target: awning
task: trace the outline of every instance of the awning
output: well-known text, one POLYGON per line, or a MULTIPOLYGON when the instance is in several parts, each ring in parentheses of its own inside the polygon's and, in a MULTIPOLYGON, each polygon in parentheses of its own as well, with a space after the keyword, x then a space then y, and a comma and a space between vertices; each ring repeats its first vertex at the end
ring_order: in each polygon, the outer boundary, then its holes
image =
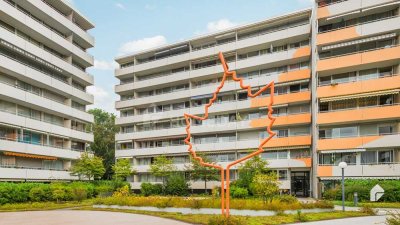
POLYGON ((115 142, 118 144, 125 143, 130 143, 133 141, 131 140, 123 140, 115 142))
POLYGON ((298 84, 305 83, 310 81, 310 79, 301 79, 303 80, 299 80, 291 81, 283 83, 279 83, 275 84, 275 87, 284 86, 298 84))
POLYGON ((321 103, 325 102, 329 102, 336 101, 352 99, 369 97, 387 95, 398 94, 400 91, 400 89, 397 89, 393 90, 389 90, 373 92, 363 93, 350 95, 342 96, 338 96, 325 98, 321 98, 320 101, 321 103))
POLYGON ((194 100, 206 98, 212 98, 213 94, 208 94, 204 95, 201 95, 192 97, 191 100, 194 100))
POLYGON ((396 33, 389 33, 391 34, 386 34, 372 37, 356 40, 351 41, 347 42, 340 43, 332 45, 330 45, 323 47, 322 48, 323 51, 335 48, 338 48, 353 45, 368 42, 385 39, 395 37, 396 35, 396 33))
POLYGON ((21 153, 11 152, 3 152, 4 155, 9 156, 13 156, 29 158, 41 159, 50 160, 57 160, 57 158, 55 157, 47 156, 37 155, 21 153))
POLYGON ((360 152, 364 152, 367 150, 365 149, 339 149, 341 150, 336 150, 320 151, 318 152, 322 154, 327 153, 351 153, 360 152))

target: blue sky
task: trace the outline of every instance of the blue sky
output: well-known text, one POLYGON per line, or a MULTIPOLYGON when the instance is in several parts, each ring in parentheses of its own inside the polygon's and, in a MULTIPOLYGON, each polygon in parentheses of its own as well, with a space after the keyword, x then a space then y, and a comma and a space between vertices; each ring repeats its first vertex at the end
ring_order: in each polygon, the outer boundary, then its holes
POLYGON ((89 32, 96 38, 96 46, 89 51, 95 58, 95 66, 88 71, 95 77, 95 86, 88 89, 95 97, 95 107, 103 108, 107 111, 115 113, 114 102, 118 98, 114 93, 114 86, 119 82, 114 77, 115 57, 124 54, 130 53, 189 38, 204 33, 221 30, 234 26, 249 23, 282 14, 310 7, 312 0, 67 0, 95 24, 95 28, 89 32))

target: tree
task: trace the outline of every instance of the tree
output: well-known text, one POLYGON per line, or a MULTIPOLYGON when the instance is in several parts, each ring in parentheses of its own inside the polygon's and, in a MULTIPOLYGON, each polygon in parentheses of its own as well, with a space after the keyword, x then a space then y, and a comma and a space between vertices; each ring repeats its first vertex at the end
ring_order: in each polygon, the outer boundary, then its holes
POLYGON ((166 157, 167 156, 161 155, 156 157, 155 156, 153 164, 150 165, 150 170, 151 174, 157 177, 161 177, 162 179, 163 187, 165 187, 165 178, 169 176, 173 171, 176 171, 176 167, 173 163, 173 160, 166 157))
POLYGON ((118 159, 115 164, 115 165, 112 166, 112 169, 114 173, 114 179, 117 180, 126 180, 127 177, 131 175, 136 173, 136 171, 132 169, 131 164, 129 159, 118 159))
POLYGON ((102 158, 95 156, 91 156, 87 153, 86 152, 82 154, 80 159, 72 166, 71 170, 71 174, 74 175, 78 175, 80 180, 82 176, 84 176, 91 181, 92 177, 94 179, 98 179, 102 177, 104 175, 105 171, 105 167, 104 167, 102 158))
POLYGON ((94 136, 94 142, 90 146, 91 150, 93 151, 95 155, 101 157, 104 161, 105 168, 105 172, 102 178, 105 179, 111 179, 113 171, 112 170, 112 165, 114 164, 115 154, 115 136, 119 129, 115 124, 115 120, 116 116, 101 109, 92 109, 87 111, 94 116, 94 122, 92 125, 92 129, 94 136))
MULTIPOLYGON (((186 168, 189 172, 190 170, 190 175, 192 180, 203 180, 204 182, 204 190, 206 194, 207 192, 207 182, 210 181, 214 181, 219 179, 219 170, 215 168, 211 167, 202 166, 199 162, 200 161, 196 160, 191 156, 191 164, 186 168)), ((210 159, 207 156, 203 154, 196 154, 201 157, 202 157, 204 162, 211 163, 210 159)))
POLYGON ((184 196, 188 195, 189 191, 189 185, 187 181, 185 179, 183 175, 184 174, 175 174, 169 176, 166 182, 165 189, 165 193, 168 195, 180 196, 184 196))
POLYGON ((275 172, 268 172, 270 173, 263 174, 259 173, 254 176, 251 185, 250 183, 251 188, 255 194, 256 195, 262 197, 265 203, 267 198, 270 198, 279 193, 279 183, 277 175, 275 172))
POLYGON ((269 168, 267 167, 268 163, 265 159, 264 161, 260 156, 256 156, 248 160, 242 165, 240 166, 238 171, 239 173, 239 177, 237 181, 235 183, 236 186, 244 188, 250 190, 250 183, 252 183, 253 179, 256 174, 266 174, 270 172, 269 168))

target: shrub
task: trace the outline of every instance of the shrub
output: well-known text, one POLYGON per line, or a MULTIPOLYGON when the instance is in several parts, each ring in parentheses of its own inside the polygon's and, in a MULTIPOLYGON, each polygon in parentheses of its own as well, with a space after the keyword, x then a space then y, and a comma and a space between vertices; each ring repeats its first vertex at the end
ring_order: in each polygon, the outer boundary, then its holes
POLYGON ((281 195, 276 197, 274 197, 280 201, 280 202, 289 204, 298 203, 298 199, 295 197, 291 195, 281 195))
POLYGON ((161 184, 141 183, 141 194, 145 196, 158 195, 162 194, 162 189, 163 189, 161 184))
POLYGON ((50 190, 48 186, 39 185, 39 186, 34 187, 30 189, 29 194, 29 198, 30 200, 35 202, 46 201, 51 200, 51 194, 50 190))
POLYGON ((234 198, 247 198, 249 195, 249 193, 247 189, 246 188, 236 187, 237 186, 232 186, 230 190, 231 196, 234 198))
POLYGON ((167 180, 165 187, 165 193, 168 195, 181 196, 185 196, 189 194, 189 185, 183 176, 179 175, 171 175, 167 180))
POLYGON ((210 218, 208 222, 208 225, 246 225, 247 223, 245 219, 242 219, 234 217, 231 216, 227 218, 228 217, 220 216, 214 216, 210 218))
POLYGON ((130 195, 130 189, 128 185, 126 185, 118 189, 113 193, 113 197, 125 197, 130 195))
POLYGON ((73 200, 81 202, 82 200, 87 199, 88 195, 88 194, 85 188, 81 187, 74 187, 76 188, 72 188, 72 194, 73 200))
POLYGON ((306 217, 302 212, 301 210, 297 210, 296 219, 301 222, 307 222, 307 218, 306 217))
POLYGON ((376 213, 374 209, 368 206, 363 206, 360 210, 360 212, 365 213, 369 215, 376 215, 376 213))

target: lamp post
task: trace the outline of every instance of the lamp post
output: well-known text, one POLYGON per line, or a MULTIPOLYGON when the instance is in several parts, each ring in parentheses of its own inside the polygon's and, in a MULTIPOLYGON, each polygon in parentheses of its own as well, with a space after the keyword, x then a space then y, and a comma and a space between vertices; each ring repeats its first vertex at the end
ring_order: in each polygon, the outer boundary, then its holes
POLYGON ((338 166, 342 169, 342 184, 341 182, 342 186, 342 211, 345 211, 345 193, 344 178, 344 170, 347 166, 347 163, 345 162, 340 162, 338 166))

